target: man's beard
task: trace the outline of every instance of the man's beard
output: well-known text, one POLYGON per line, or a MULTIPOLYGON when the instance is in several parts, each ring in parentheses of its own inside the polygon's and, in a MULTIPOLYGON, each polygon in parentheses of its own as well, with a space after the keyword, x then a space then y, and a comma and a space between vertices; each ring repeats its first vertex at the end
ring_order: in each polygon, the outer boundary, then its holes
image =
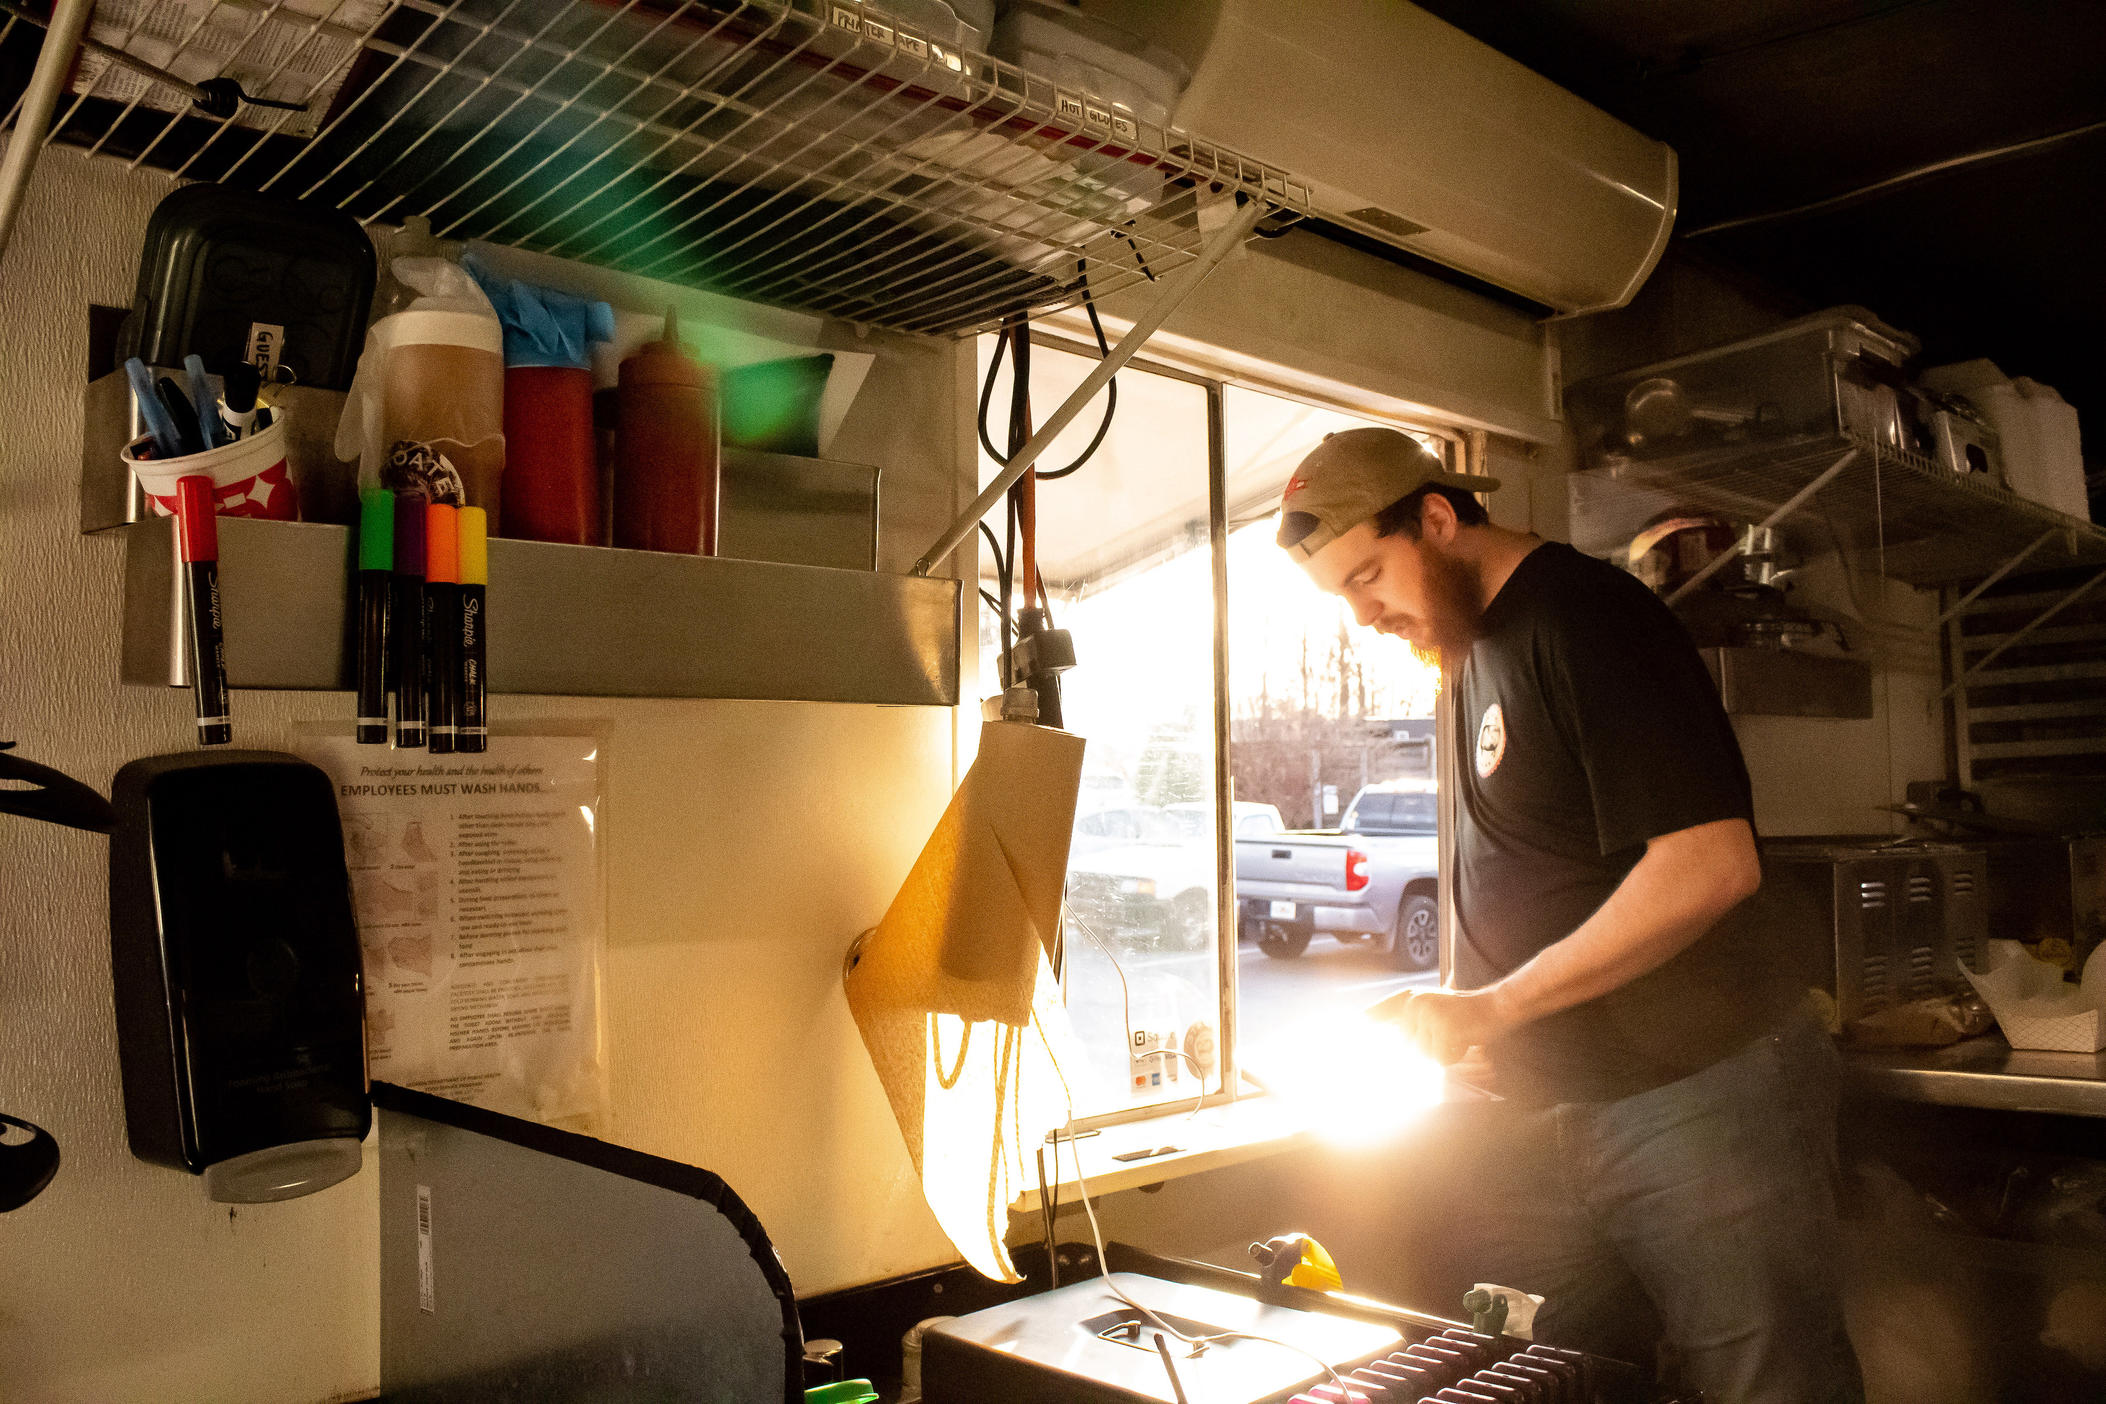
POLYGON ((1405 641, 1415 657, 1429 667, 1440 668, 1445 657, 1461 655, 1476 638, 1483 611, 1478 596, 1477 580, 1468 565, 1431 549, 1422 550, 1427 598, 1427 616, 1396 621, 1409 633, 1405 641))

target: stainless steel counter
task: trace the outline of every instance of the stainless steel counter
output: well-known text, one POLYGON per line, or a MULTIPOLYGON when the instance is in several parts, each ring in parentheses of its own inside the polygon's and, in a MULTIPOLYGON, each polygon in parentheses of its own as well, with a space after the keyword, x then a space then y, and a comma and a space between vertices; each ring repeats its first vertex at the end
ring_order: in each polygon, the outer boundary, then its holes
POLYGON ((1857 1093, 1933 1104, 2086 1116, 2106 1117, 2106 1055, 2013 1050, 1999 1034, 1990 1034, 1936 1050, 1845 1050, 1846 1088, 1857 1093))

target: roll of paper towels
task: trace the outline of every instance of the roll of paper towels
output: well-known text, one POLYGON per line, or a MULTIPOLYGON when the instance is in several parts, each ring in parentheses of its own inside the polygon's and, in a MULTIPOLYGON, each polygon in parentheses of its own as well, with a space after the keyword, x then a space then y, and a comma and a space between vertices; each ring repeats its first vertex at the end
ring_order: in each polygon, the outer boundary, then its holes
POLYGON ((1027 1182, 1024 1169, 1047 1131, 1067 1121, 1068 1103, 1061 1069, 1079 1064, 1049 961, 1057 936, 1084 742, 1072 734, 1024 723, 994 721, 983 726, 979 754, 881 922, 852 946, 843 975, 848 1003, 897 1121, 931 1209, 953 1243, 973 1268, 998 1281, 1019 1282, 1003 1241, 1010 1206, 1027 1182))

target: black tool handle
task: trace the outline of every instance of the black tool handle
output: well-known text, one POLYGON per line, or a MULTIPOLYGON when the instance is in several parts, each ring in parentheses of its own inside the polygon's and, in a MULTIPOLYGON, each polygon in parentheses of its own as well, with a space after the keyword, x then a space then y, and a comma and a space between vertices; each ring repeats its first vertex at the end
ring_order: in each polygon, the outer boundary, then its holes
POLYGON ((170 377, 162 376, 157 379, 155 386, 156 398, 160 401, 173 423, 181 443, 181 452, 185 455, 201 453, 207 446, 195 408, 185 393, 170 377))

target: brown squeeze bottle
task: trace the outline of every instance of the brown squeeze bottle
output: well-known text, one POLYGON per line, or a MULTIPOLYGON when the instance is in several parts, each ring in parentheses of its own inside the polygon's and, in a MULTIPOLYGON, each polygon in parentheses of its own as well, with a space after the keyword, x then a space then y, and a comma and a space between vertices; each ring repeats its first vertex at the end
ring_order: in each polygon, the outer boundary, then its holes
POLYGON ((663 339, 645 344, 620 363, 618 375, 612 542, 618 548, 715 555, 717 541, 719 441, 716 382, 712 370, 689 356, 680 345, 675 311, 668 309, 663 339))

